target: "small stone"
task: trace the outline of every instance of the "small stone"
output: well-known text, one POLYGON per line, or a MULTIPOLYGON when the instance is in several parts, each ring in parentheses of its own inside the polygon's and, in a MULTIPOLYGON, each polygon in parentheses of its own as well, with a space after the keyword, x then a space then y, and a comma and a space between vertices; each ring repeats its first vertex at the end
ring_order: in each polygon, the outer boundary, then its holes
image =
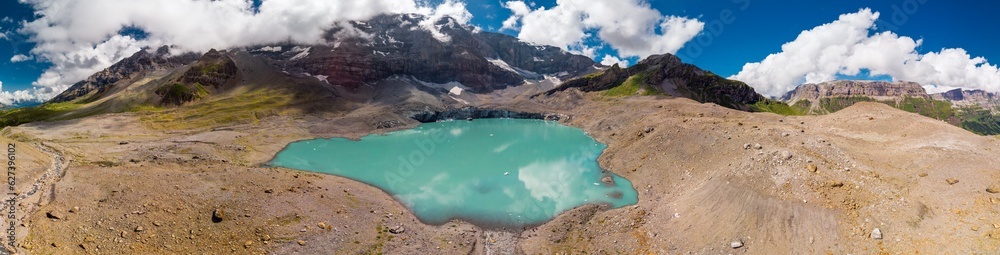
POLYGON ((928 173, 924 172, 920 173, 917 175, 920 177, 927 177, 928 175, 928 173))
POLYGON ((130 143, 126 141, 122 141, 118 143, 120 144, 118 145, 126 145, 130 143))
POLYGON ((320 222, 316 225, 321 229, 328 229, 329 227, 329 225, 324 222, 320 222))
POLYGON ((780 153, 780 157, 784 160, 788 160, 792 158, 793 156, 793 154, 789 151, 783 151, 780 153))
POLYGON ((401 225, 399 225, 394 227, 390 229, 389 228, 389 232, 393 234, 401 234, 405 232, 405 228, 401 225))
POLYGON ((880 229, 878 228, 874 228, 871 233, 870 236, 870 238, 875 239, 882 239, 882 233, 880 229))
POLYGON ((603 183, 611 185, 615 184, 614 183, 614 181, 612 177, 610 176, 603 176, 600 181, 603 183))
POLYGON ((749 143, 745 143, 743 146, 744 149, 749 149, 753 146, 749 143))
POLYGON ((758 144, 754 144, 753 148, 759 150, 763 148, 763 146, 761 144, 757 143, 758 144))
POLYGON ((216 223, 222 222, 225 218, 225 214, 223 210, 221 209, 215 209, 213 212, 212 217, 212 221, 216 223))
POLYGON ((154 221, 153 224, 153 225, 158 227, 163 225, 162 224, 162 223, 158 221, 154 221))
POLYGON ((950 178, 946 179, 946 181, 949 185, 953 185, 959 182, 959 180, 954 178, 950 178))
POLYGON ((46 217, 50 218, 51 219, 62 219, 66 218, 60 213, 56 211, 50 211, 46 213, 46 217))
POLYGON ((991 186, 986 188, 986 191, 990 193, 1000 193, 1000 184, 995 184, 991 186))
POLYGON ((831 187, 840 187, 844 186, 844 183, 841 181, 829 181, 828 184, 831 187))
POLYGON ((135 232, 141 232, 145 230, 142 226, 139 226, 135 228, 135 232))
POLYGON ((81 209, 77 206, 72 207, 69 211, 71 213, 75 213, 79 211, 81 209))
POLYGON ((731 248, 736 249, 742 247, 744 245, 742 241, 738 240, 731 242, 730 245, 731 248))
POLYGON ((976 231, 980 230, 979 229, 979 227, 977 226, 973 226, 972 225, 971 230, 976 231))
POLYGON ((265 188, 264 192, 269 194, 274 192, 274 189, 270 188, 266 189, 265 188))
POLYGON ((127 238, 128 235, 126 231, 123 230, 122 232, 121 230, 120 237, 125 238, 127 238))
POLYGON ((648 133, 652 132, 655 129, 652 127, 646 127, 643 131, 643 132, 648 133))
POLYGON ((253 241, 247 241, 244 243, 244 247, 247 248, 248 248, 253 245, 253 241))
POLYGON ((306 245, 306 241, 302 240, 297 240, 297 242, 300 246, 304 246, 306 245))
POLYGON ((807 170, 814 173, 818 171, 818 167, 817 166, 813 164, 809 164, 808 166, 807 164, 807 170))

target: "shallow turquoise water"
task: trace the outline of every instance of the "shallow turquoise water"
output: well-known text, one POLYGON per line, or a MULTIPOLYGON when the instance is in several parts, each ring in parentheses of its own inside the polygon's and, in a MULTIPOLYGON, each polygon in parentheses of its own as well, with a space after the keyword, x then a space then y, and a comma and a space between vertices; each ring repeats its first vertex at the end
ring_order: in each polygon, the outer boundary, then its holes
POLYGON ((524 227, 543 223, 561 212, 585 204, 609 204, 616 208, 637 203, 637 193, 628 180, 609 173, 603 173, 595 160, 606 146, 587 136, 582 130, 547 121, 514 119, 479 119, 472 121, 450 121, 423 124, 413 129, 363 137, 359 142, 341 138, 307 140, 292 143, 277 154, 270 165, 337 175, 363 182, 382 189, 410 208, 421 221, 430 224, 443 224, 452 219, 461 219, 489 227, 524 227), (600 179, 608 175, 613 177, 615 185, 603 184, 600 179))

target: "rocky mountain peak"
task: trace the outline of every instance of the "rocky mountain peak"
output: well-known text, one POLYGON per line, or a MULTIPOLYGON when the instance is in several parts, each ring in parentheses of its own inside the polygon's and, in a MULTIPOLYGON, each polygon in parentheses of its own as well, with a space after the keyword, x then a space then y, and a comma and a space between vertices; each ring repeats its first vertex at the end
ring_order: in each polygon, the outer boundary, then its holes
POLYGON ((624 69, 615 65, 598 74, 590 75, 568 81, 556 88, 545 93, 550 95, 556 92, 570 88, 578 88, 583 91, 596 91, 607 90, 625 84, 628 80, 632 79, 640 85, 666 95, 689 98, 704 103, 710 102, 734 109, 751 110, 751 105, 765 99, 751 87, 740 81, 729 80, 701 69, 696 66, 684 63, 677 57, 671 54, 649 56, 635 65, 624 69))
POLYGON ((328 32, 327 39, 330 43, 315 45, 265 45, 250 50, 251 54, 268 59, 269 63, 291 73, 299 73, 314 76, 332 84, 354 89, 394 76, 410 76, 425 82, 440 83, 459 82, 474 92, 487 92, 504 87, 522 85, 525 80, 542 79, 547 75, 568 77, 594 71, 595 62, 584 56, 574 55, 555 47, 531 45, 508 35, 479 31, 474 28, 460 25, 448 16, 428 23, 428 17, 412 14, 380 15, 366 21, 341 22, 328 32))
POLYGON ((147 48, 143 49, 103 70, 92 75, 85 80, 76 83, 60 94, 49 101, 52 102, 63 102, 70 101, 90 95, 94 98, 98 97, 110 90, 118 82, 138 78, 143 76, 149 72, 161 68, 172 68, 184 65, 192 62, 197 58, 197 54, 192 54, 170 55, 170 46, 163 46, 154 50, 147 48))

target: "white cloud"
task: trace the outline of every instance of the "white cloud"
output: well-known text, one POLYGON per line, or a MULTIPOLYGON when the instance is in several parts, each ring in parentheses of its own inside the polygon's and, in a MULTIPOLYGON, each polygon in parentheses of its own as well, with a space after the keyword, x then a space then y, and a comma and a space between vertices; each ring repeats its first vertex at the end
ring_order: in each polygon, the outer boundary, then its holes
POLYGON ((30 60, 34 59, 34 57, 21 54, 16 54, 9 60, 14 63, 30 60))
POLYGON ((278 0, 264 0, 256 11, 252 9, 252 2, 248 0, 155 0, 133 1, 103 0, 19 0, 35 9, 36 18, 26 23, 17 31, 28 36, 37 45, 31 51, 32 56, 54 65, 32 84, 44 88, 44 101, 71 85, 147 46, 174 45, 176 52, 192 51, 201 52, 213 48, 225 48, 285 42, 290 41, 303 44, 324 43, 323 34, 341 21, 367 19, 383 13, 416 13, 438 18, 448 14, 464 25, 473 17, 465 8, 465 3, 448 0, 438 6, 430 6, 422 0, 387 0, 341 1, 311 0, 306 1, 278 0), (146 38, 138 39, 116 34, 124 27, 137 27, 146 33, 146 38))
POLYGON ((653 54, 674 53, 704 29, 704 23, 695 19, 673 16, 665 16, 655 9, 651 8, 647 2, 639 0, 558 0, 555 6, 548 9, 541 7, 534 9, 523 1, 507 1, 502 6, 512 11, 512 16, 503 22, 503 29, 519 30, 519 39, 539 44, 555 45, 572 52, 580 53, 593 57, 596 50, 602 45, 588 45, 586 41, 593 36, 594 31, 599 39, 617 51, 620 58, 633 57, 643 58, 653 54))
POLYGON ((13 104, 21 102, 39 101, 39 96, 49 96, 47 95, 55 96, 59 91, 54 91, 48 88, 43 88, 35 87, 30 89, 13 91, 14 92, 6 91, 2 91, 2 82, 0 82, 0 105, 5 106, 13 105, 13 104))
POLYGON ((620 59, 617 57, 609 55, 605 55, 600 62, 602 65, 611 66, 615 64, 619 64, 619 66, 624 68, 625 67, 629 65, 629 61, 620 59))
POLYGON ((833 80, 838 75, 857 76, 864 68, 873 76, 889 75, 894 80, 918 82, 932 89, 956 87, 994 91, 1000 90, 1000 73, 995 65, 990 65, 983 57, 973 57, 962 48, 947 48, 936 52, 920 53, 916 50, 923 41, 889 32, 872 33, 880 14, 869 9, 863 9, 855 13, 842 14, 838 20, 801 32, 796 39, 783 45, 781 52, 770 55, 760 62, 747 63, 739 73, 730 77, 747 83, 763 94, 769 96, 780 96, 803 83, 815 83, 833 80))
POLYGON ((441 27, 449 25, 449 24, 439 25, 435 25, 438 21, 446 16, 450 17, 460 24, 466 24, 472 19, 472 15, 466 8, 464 3, 451 0, 446 0, 445 2, 437 6, 431 13, 428 18, 419 22, 420 27, 430 31, 435 38, 443 42, 449 42, 451 37, 441 32, 441 27))

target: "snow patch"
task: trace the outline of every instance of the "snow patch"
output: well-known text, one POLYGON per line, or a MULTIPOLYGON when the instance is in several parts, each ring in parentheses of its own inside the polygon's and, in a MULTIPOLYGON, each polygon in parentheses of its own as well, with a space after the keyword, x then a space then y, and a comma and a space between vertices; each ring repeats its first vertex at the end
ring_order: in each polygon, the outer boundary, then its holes
POLYGON ((533 57, 533 61, 538 62, 542 62, 547 61, 542 59, 541 59, 537 57, 533 57))
POLYGON ((326 79, 330 76, 324 75, 310 75, 309 73, 305 73, 305 75, 314 77, 320 81, 324 82, 328 84, 330 84, 328 80, 326 79))
POLYGON ((494 59, 486 58, 489 62, 501 68, 518 74, 525 78, 534 79, 541 78, 541 76, 537 73, 521 69, 510 65, 506 62, 500 59, 494 59))
POLYGON ((283 49, 282 48, 281 46, 266 46, 257 50, 257 51, 270 52, 279 52, 283 49))
POLYGON ((457 86, 454 87, 453 87, 449 90, 449 94, 454 94, 452 95, 460 96, 464 90, 461 88, 457 86))
POLYGON ((307 47, 303 48, 297 46, 292 49, 292 52, 300 52, 288 60, 293 61, 304 58, 308 56, 311 49, 311 47, 307 47))

